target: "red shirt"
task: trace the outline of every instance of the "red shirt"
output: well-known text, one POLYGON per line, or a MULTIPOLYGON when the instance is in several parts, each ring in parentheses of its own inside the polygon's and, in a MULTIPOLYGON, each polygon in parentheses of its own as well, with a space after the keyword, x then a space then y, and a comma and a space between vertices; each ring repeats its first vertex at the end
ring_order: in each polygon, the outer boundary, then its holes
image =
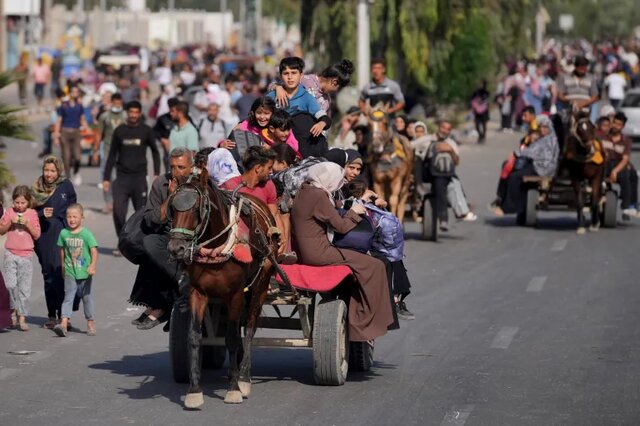
MULTIPOLYGON (((277 199, 276 188, 272 181, 268 179, 268 181, 259 183, 256 187, 252 188, 245 186, 240 189, 239 192, 254 196, 269 205, 276 205, 277 199)), ((226 181, 222 186, 223 189, 230 190, 235 190, 242 182, 242 176, 237 176, 226 181)))

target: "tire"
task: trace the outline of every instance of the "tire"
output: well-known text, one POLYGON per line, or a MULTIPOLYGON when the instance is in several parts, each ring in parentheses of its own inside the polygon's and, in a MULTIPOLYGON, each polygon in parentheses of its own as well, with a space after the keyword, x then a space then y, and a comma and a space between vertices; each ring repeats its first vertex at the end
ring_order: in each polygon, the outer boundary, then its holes
MULTIPOLYGON (((225 346, 206 346, 202 345, 202 369, 221 369, 224 365, 227 354, 227 350, 225 346)), ((221 311, 218 326, 216 332, 216 337, 225 337, 226 333, 226 317, 221 311)), ((217 309, 221 310, 221 305, 210 305, 208 309, 217 309)), ((203 326, 203 337, 206 337, 206 331, 203 326)))
POLYGON ((175 383, 189 383, 189 365, 188 332, 191 313, 189 309, 184 312, 180 312, 180 308, 174 307, 171 313, 169 339, 170 337, 170 343, 169 347, 171 363, 175 383))
POLYGON ((435 205, 434 198, 430 196, 426 197, 423 203, 422 226, 422 240, 437 242, 438 237, 437 216, 436 218, 435 205))
POLYGON ((617 194, 613 191, 607 191, 605 195, 605 203, 602 215, 602 223, 604 227, 611 228, 615 228, 617 224, 617 216, 618 198, 617 194))
POLYGON ((347 323, 347 307, 344 301, 337 299, 322 302, 316 306, 313 331, 313 372, 315 383, 319 385, 339 386, 345 383, 349 367, 349 347, 347 323))
POLYGON ((527 192, 526 208, 524 220, 524 225, 528 227, 532 227, 536 226, 537 220, 537 207, 539 199, 539 191, 536 189, 529 189, 527 192))
POLYGON ((349 371, 366 372, 370 371, 373 364, 374 347, 373 343, 365 342, 350 342, 349 365, 349 371))

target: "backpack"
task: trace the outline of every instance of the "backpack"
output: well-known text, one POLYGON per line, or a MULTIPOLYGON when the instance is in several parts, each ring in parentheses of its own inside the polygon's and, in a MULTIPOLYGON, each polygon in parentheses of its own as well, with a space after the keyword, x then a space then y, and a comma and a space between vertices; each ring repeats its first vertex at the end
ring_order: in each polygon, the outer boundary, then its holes
POLYGON ((452 155, 447 152, 438 152, 437 149, 438 144, 447 142, 442 142, 434 141, 429 148, 428 158, 429 172, 431 176, 440 177, 452 177, 455 173, 455 166, 452 155))
POLYGON ((308 157, 299 163, 273 175, 271 179, 276 187, 277 193, 281 198, 279 207, 281 212, 285 213, 289 212, 290 201, 296 196, 302 184, 307 180, 309 167, 324 161, 323 159, 312 157, 308 157))
POLYGON ((248 131, 236 129, 231 132, 232 138, 236 144, 235 148, 232 149, 231 152, 234 158, 238 164, 241 171, 242 169, 242 159, 245 153, 250 147, 255 146, 262 146, 263 144, 262 138, 260 136, 248 131))
POLYGON ((139 264, 143 262, 147 255, 147 253, 143 245, 143 240, 146 235, 143 223, 145 208, 141 208, 132 215, 126 222, 119 238, 118 245, 118 249, 126 259, 135 264, 139 264))
MULTIPOLYGON (((333 245, 338 248, 354 250, 366 254, 372 247, 375 233, 375 229, 371 219, 366 215, 364 215, 359 223, 355 227, 345 234, 334 232, 333 245)), ((348 210, 342 209, 338 209, 339 215, 344 216, 348 210)))
POLYGON ((372 250, 382 253, 391 262, 399 261, 403 260, 404 254, 404 231, 403 226, 399 219, 390 212, 379 208, 371 204, 364 205, 371 214, 374 226, 376 230, 372 244, 372 250))

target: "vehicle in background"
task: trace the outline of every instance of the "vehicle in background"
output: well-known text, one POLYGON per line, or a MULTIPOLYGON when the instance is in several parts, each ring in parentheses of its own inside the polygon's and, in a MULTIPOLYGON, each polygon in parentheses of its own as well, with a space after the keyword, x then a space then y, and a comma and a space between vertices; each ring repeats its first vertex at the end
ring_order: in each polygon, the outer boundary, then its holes
POLYGON ((631 138, 633 143, 640 143, 640 89, 630 89, 625 95, 620 107, 620 110, 627 116, 628 120, 623 131, 623 134, 631 138))

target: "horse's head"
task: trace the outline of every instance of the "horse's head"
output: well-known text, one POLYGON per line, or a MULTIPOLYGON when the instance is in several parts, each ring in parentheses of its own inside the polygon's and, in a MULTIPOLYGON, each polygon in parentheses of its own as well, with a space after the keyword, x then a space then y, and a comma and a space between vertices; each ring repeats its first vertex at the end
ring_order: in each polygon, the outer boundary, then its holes
POLYGON ((375 154, 382 154, 385 146, 390 141, 389 122, 389 118, 387 113, 384 108, 376 107, 368 115, 368 119, 371 137, 370 142, 370 150, 375 154))
POLYGON ((591 150, 596 137, 596 128, 594 124, 590 121, 589 117, 584 116, 577 119, 575 123, 574 130, 574 135, 579 144, 587 150, 591 150))
POLYGON ((212 204, 209 196, 208 175, 207 170, 194 167, 191 175, 183 182, 178 185, 174 192, 170 195, 167 207, 167 216, 171 223, 169 234, 168 252, 172 258, 183 261, 188 264, 192 261, 197 244, 208 228, 212 204))

